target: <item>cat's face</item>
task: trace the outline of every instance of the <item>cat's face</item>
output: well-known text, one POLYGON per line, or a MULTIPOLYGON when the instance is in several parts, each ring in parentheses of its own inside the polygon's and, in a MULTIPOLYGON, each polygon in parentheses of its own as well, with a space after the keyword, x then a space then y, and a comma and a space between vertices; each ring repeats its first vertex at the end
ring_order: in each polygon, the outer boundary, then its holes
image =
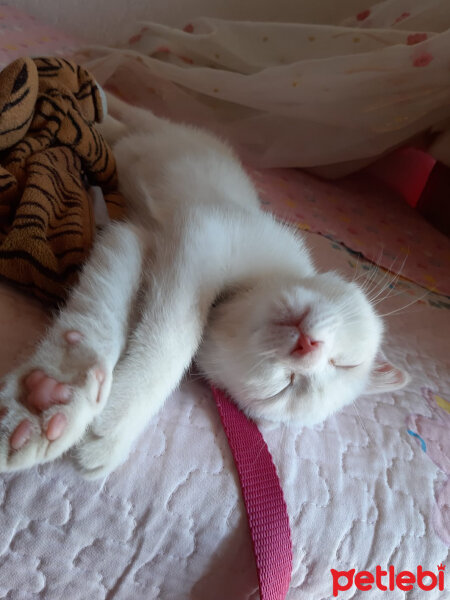
POLYGON ((205 374, 218 386, 226 389, 245 412, 254 418, 264 418, 275 421, 294 421, 309 425, 321 421, 365 392, 381 391, 402 387, 406 381, 406 375, 388 364, 377 362, 383 328, 381 320, 357 285, 345 281, 334 273, 323 273, 297 282, 275 281, 232 294, 212 308, 202 345, 197 356, 197 363, 205 374))

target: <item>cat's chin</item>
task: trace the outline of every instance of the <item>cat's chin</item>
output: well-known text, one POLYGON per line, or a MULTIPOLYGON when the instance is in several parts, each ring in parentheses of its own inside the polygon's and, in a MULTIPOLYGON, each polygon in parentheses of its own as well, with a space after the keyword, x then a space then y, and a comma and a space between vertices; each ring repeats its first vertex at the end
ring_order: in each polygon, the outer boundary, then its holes
POLYGON ((316 414, 309 409, 295 413, 293 413, 284 407, 268 407, 262 408, 254 404, 247 404, 244 408, 240 406, 239 401, 235 402, 243 411, 247 416, 256 422, 265 426, 269 425, 274 426, 281 425, 292 426, 297 428, 318 426, 335 413, 332 412, 316 414))
POLYGON ((273 382, 269 379, 252 383, 248 380, 222 381, 222 386, 229 394, 234 401, 249 417, 258 422, 267 422, 283 424, 296 427, 300 426, 313 427, 323 422, 346 406, 350 404, 364 392, 367 386, 369 375, 369 367, 358 372, 346 373, 336 379, 331 371, 328 378, 318 373, 296 374, 287 379, 286 386, 282 384, 278 390, 273 390, 273 382))
MULTIPOLYGON (((245 409, 241 407, 247 416, 256 422, 265 425, 269 424, 273 426, 282 424, 291 427, 301 428, 303 427, 312 428, 320 425, 335 414, 338 408, 328 411, 320 410, 316 411, 310 408, 306 408, 302 410, 293 411, 283 407, 276 408, 272 407, 261 408, 252 404, 248 404, 245 409)), ((238 401, 236 405, 240 406, 238 401)))

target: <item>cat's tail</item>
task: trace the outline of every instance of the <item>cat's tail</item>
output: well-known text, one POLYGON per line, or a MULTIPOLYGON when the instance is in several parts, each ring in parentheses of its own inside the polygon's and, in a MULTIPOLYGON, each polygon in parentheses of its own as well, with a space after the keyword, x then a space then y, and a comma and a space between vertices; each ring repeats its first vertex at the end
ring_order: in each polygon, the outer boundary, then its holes
POLYGON ((106 92, 108 115, 118 122, 122 125, 122 131, 128 130, 128 132, 146 132, 144 131, 154 132, 165 125, 167 121, 156 116, 149 110, 137 107, 127 103, 110 93, 106 92))
POLYGON ((100 132, 108 143, 113 146, 120 140, 130 134, 135 132, 144 133, 146 132, 153 133, 157 132, 166 121, 157 117, 151 112, 142 108, 136 107, 123 101, 113 94, 106 92, 105 96, 107 107, 107 113, 102 122, 96 125, 100 132))

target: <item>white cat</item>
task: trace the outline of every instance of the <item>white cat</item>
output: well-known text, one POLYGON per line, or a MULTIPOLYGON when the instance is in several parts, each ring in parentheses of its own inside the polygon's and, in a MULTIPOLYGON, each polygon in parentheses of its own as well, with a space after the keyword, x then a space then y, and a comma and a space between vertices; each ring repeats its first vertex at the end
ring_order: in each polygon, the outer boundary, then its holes
POLYGON ((216 385, 227 390, 245 413, 256 419, 311 424, 322 420, 364 392, 399 388, 406 383, 406 375, 389 364, 376 362, 384 326, 359 287, 332 273, 317 273, 299 234, 260 210, 256 191, 229 147, 205 131, 165 121, 110 97, 110 107, 117 120, 108 117, 101 129, 114 147, 122 191, 130 206, 129 222, 108 225, 99 239, 65 308, 57 317, 33 357, 6 378, 0 397, 0 471, 20 469, 51 460, 78 443, 76 454, 81 471, 88 477, 104 476, 125 460, 134 441, 179 383, 195 355, 198 368, 216 385))

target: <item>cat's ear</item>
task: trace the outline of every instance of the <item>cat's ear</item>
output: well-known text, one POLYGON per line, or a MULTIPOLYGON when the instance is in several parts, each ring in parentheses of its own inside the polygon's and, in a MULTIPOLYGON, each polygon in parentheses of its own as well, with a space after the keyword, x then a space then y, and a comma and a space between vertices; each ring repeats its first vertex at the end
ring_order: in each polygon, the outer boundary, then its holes
POLYGON ((387 361, 379 357, 375 362, 370 375, 367 387, 364 393, 367 394, 377 394, 397 390, 403 388, 410 380, 410 375, 406 372, 396 367, 387 361))

